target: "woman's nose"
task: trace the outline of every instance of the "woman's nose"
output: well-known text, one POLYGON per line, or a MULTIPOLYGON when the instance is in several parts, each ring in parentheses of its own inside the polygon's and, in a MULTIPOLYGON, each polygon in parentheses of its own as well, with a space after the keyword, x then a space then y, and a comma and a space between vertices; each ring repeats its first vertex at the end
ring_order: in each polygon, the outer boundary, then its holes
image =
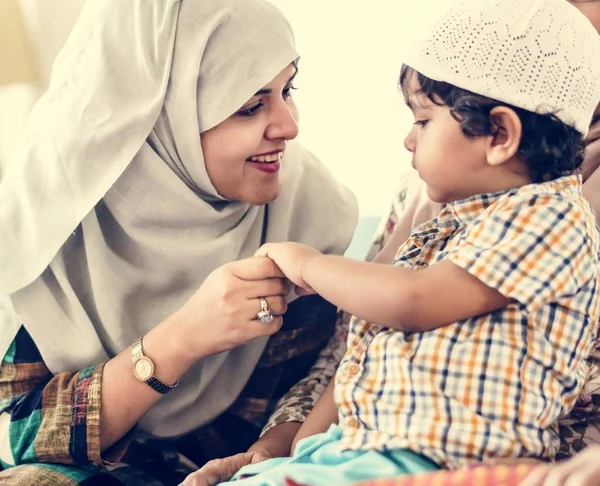
POLYGON ((299 129, 298 130, 297 114, 294 105, 290 105, 281 101, 272 113, 272 118, 271 122, 267 128, 266 137, 270 139, 280 139, 291 140, 297 137, 299 129))

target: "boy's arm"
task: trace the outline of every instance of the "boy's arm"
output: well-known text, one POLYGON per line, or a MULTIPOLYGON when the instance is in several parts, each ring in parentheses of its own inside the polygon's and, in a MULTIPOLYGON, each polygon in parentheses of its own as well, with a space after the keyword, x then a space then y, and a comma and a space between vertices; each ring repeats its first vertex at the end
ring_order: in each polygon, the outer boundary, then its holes
POLYGON ((487 313, 506 306, 512 301, 494 289, 482 283, 479 279, 460 267, 448 261, 442 261, 420 271, 383 264, 363 262, 332 255, 319 255, 307 260, 302 270, 302 279, 316 292, 335 305, 356 316, 383 326, 409 332, 424 332, 468 318, 487 313))
POLYGON ((313 435, 327 431, 330 425, 338 423, 338 410, 335 403, 333 394, 335 378, 332 378, 324 392, 298 431, 294 439, 291 450, 293 454, 297 443, 302 439, 313 435))

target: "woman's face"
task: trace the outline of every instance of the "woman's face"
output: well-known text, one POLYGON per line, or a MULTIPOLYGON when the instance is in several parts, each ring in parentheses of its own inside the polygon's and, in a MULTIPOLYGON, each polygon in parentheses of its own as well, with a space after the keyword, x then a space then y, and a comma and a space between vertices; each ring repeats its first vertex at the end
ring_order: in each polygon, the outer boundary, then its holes
POLYGON ((292 62, 270 82, 261 89, 235 113, 215 127, 201 134, 201 141, 207 173, 214 187, 223 198, 258 205, 263 205, 277 198, 280 190, 279 172, 281 160, 287 141, 295 138, 298 133, 298 115, 291 93, 297 69, 292 62))
POLYGON ((572 4, 576 7, 589 19, 596 29, 600 32, 600 0, 569 0, 571 4, 572 4))

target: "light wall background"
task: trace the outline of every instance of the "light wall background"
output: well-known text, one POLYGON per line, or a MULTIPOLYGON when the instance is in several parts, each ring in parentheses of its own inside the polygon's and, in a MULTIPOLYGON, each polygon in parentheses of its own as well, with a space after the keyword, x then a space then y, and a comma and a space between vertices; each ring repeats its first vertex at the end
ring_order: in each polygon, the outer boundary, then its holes
MULTIPOLYGON (((403 139, 412 122, 412 116, 404 106, 397 88, 397 80, 402 60, 402 51, 427 24, 431 12, 445 8, 449 0, 425 0, 421 2, 402 0, 272 0, 287 16, 294 29, 301 58, 298 90, 294 93, 301 115, 300 137, 304 144, 321 158, 338 179, 351 188, 358 197, 361 215, 379 217, 388 209, 397 180, 402 172, 410 170, 410 155, 403 147, 403 139)), ((65 41, 85 0, 19 0, 36 49, 43 80, 47 82, 54 57, 65 41)), ((12 85, 0 89, 0 158, 8 159, 31 106, 41 89, 26 85, 12 85)))
POLYGON ((301 56, 298 91, 294 93, 300 112, 300 137, 306 146, 318 155, 327 165, 337 178, 353 190, 358 198, 361 215, 381 217, 388 211, 398 179, 402 173, 411 170, 409 153, 404 149, 403 140, 412 123, 412 113, 405 107, 397 86, 403 51, 428 24, 431 11, 445 9, 450 0, 427 0, 420 2, 397 0, 344 1, 340 0, 270 0, 286 14, 295 32, 298 50, 301 56))

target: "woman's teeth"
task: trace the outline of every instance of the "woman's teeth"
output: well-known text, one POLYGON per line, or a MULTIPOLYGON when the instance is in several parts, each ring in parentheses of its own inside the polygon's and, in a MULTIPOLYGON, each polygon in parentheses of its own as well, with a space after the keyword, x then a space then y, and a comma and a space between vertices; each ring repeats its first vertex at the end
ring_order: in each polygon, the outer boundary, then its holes
POLYGON ((272 163, 278 161, 280 161, 282 154, 282 152, 277 152, 279 153, 265 155, 253 156, 248 158, 247 160, 252 162, 267 163, 272 163))

